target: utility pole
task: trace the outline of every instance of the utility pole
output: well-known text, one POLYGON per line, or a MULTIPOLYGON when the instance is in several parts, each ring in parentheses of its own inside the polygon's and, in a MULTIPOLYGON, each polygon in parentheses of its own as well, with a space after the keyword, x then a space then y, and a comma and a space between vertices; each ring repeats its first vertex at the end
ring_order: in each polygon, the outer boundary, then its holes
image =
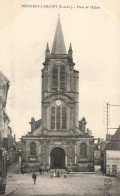
POLYGON ((109 122, 108 121, 109 121, 108 116, 109 118, 109 103, 107 103, 107 128, 106 127, 107 131, 107 136, 108 134, 108 126, 109 122))

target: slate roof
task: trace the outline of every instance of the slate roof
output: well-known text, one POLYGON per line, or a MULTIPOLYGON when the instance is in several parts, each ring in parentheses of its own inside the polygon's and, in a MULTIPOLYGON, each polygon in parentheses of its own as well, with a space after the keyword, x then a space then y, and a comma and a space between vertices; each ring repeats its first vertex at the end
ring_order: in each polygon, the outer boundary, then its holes
POLYGON ((3 85, 7 83, 11 83, 10 82, 2 72, 0 70, 0 86, 2 84, 3 85))
POLYGON ((65 46, 64 39, 63 35, 62 30, 60 19, 60 17, 58 17, 58 19, 56 31, 54 38, 52 49, 51 54, 55 54, 53 55, 58 54, 66 54, 66 50, 65 46))
POLYGON ((108 150, 120 150, 120 126, 115 133, 110 141, 107 145, 105 149, 108 150))

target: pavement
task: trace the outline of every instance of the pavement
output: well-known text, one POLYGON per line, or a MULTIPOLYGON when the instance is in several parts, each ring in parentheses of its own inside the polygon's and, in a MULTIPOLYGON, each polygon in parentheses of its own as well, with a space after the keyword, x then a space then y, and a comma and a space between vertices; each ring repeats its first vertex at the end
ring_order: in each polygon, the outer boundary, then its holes
POLYGON ((66 179, 65 177, 64 179, 64 174, 62 174, 60 178, 53 177, 51 179, 50 174, 46 173, 40 175, 38 172, 37 176, 37 180, 35 185, 34 185, 31 173, 27 174, 20 174, 18 169, 20 166, 16 164, 16 165, 11 168, 8 174, 7 181, 6 192, 5 196, 28 196, 26 195, 32 196, 36 196, 40 195, 45 196, 45 195, 56 196, 119 196, 120 194, 120 183, 117 179, 108 177, 103 175, 99 172, 96 172, 96 174, 68 174, 66 179), (112 185, 108 186, 104 185, 104 179, 108 179, 107 178, 111 179, 112 183, 112 185))

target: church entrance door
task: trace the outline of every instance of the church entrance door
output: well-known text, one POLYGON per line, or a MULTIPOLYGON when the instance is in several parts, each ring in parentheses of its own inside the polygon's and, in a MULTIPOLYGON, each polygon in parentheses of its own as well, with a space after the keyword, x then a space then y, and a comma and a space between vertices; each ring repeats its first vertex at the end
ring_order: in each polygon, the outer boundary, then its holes
POLYGON ((62 148, 58 147, 54 148, 51 152, 51 168, 54 169, 52 168, 56 169, 59 168, 60 169, 64 169, 65 167, 65 152, 62 148))

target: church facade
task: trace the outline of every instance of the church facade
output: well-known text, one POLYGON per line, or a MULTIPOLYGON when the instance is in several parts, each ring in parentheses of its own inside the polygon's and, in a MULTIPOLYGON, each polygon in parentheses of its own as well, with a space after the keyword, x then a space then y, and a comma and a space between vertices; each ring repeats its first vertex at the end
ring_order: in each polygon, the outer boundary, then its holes
POLYGON ((41 81, 42 79, 42 90, 41 113, 41 119, 36 121, 33 117, 30 123, 31 127, 31 131, 21 138, 22 146, 22 169, 27 172, 31 171, 36 170, 40 167, 47 169, 47 170, 57 168, 66 169, 72 171, 94 171, 94 139, 90 132, 86 127, 87 123, 85 117, 79 122, 79 72, 74 69, 75 65, 73 61, 73 54, 71 43, 67 54, 66 50, 61 25, 60 18, 58 18, 57 25, 51 52, 50 52, 48 43, 46 48, 45 61, 43 65, 41 81))

